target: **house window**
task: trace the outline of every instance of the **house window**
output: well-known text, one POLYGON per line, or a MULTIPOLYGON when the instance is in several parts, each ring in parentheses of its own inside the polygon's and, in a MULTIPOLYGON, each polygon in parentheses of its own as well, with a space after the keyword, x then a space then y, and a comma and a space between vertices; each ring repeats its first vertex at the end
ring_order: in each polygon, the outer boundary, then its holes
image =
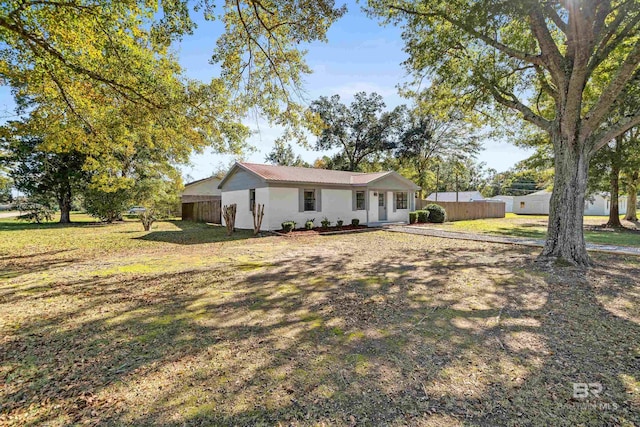
POLYGON ((363 191, 357 191, 356 194, 356 210, 365 210, 365 192, 363 191))
POLYGON ((520 208, 523 209, 525 208, 525 203, 526 202, 522 201, 520 203, 520 208))
POLYGON ((316 209, 316 203, 315 190, 304 190, 304 210, 307 211, 315 211, 316 209))
POLYGON ((396 200, 396 209, 407 209, 408 207, 408 197, 406 192, 398 192, 395 194, 396 200))
POLYGON ((250 189, 249 192, 249 207, 251 212, 253 212, 255 208, 255 189, 250 189))

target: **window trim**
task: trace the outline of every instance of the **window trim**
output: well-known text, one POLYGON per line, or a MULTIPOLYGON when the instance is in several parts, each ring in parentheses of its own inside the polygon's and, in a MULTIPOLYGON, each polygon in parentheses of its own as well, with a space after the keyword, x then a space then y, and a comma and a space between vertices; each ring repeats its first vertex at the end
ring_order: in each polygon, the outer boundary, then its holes
POLYGON ((397 210, 407 210, 409 205, 409 203, 408 192, 396 192, 395 195, 395 206, 397 210), (403 202, 404 203, 399 203, 399 202, 403 202), (400 195, 400 200, 399 198, 400 195))
POLYGON ((355 199, 356 211, 361 210, 366 210, 366 192, 363 190, 356 190, 355 193, 355 199), (359 197, 359 194, 363 195, 361 201, 362 203, 361 208, 358 204, 359 200, 358 195, 359 197))
POLYGON ((256 189, 249 189, 249 210, 250 212, 254 212, 256 203, 256 189))
POLYGON ((303 189, 303 211, 306 212, 313 212, 317 211, 317 193, 316 189, 303 189), (312 193, 313 197, 313 199, 308 199, 313 201, 313 209, 307 209, 307 193, 312 193))

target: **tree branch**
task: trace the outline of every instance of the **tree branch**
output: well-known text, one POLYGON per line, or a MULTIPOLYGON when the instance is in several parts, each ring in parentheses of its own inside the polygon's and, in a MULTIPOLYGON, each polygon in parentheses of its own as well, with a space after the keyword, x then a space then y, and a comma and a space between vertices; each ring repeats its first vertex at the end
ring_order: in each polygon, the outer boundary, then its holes
POLYGON ((604 130, 600 133, 594 136, 593 140, 594 142, 590 153, 594 153, 607 144, 613 139, 623 134, 629 130, 639 125, 640 125, 640 109, 632 115, 621 120, 614 126, 604 130))
POLYGON ((532 64, 545 65, 542 57, 539 55, 530 54, 508 46, 476 30, 473 26, 467 25, 463 22, 452 18, 440 13, 432 12, 420 12, 395 5, 391 5, 390 8, 411 15, 420 16, 430 18, 440 18, 467 32, 473 36, 479 39, 488 45, 510 56, 532 64))
POLYGON ((637 70, 640 63, 640 44, 636 44, 632 51, 628 55, 622 64, 618 68, 616 74, 605 89, 603 90, 602 94, 596 103, 585 116, 585 126, 588 131, 592 131, 598 128, 609 112, 613 104, 622 92, 637 70))

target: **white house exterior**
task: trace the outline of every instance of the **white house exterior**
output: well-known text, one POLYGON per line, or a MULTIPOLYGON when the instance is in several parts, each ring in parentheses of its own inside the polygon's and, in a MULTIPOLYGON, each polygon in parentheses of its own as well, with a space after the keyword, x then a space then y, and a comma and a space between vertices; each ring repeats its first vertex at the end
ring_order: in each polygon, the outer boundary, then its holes
MULTIPOLYGON (((610 212, 611 204, 611 198, 609 193, 602 193, 588 196, 585 205, 584 215, 592 215, 596 216, 601 215, 607 216, 610 212)), ((627 206, 627 196, 620 196, 618 200, 619 215, 626 214, 627 206)))
POLYGON ((451 202, 463 202, 478 201, 485 200, 481 193, 478 191, 462 191, 458 192, 444 192, 432 193, 428 196, 426 200, 432 201, 451 202))
POLYGON ((505 203, 505 212, 508 213, 514 212, 513 211, 514 196, 502 195, 497 195, 487 200, 494 201, 500 201, 505 203))
MULTIPOLYGON (((527 214, 548 215, 551 196, 551 192, 546 190, 542 190, 525 196, 515 196, 513 200, 513 212, 517 214, 527 214)), ((587 197, 585 202, 584 215, 603 216, 609 215, 610 211, 610 197, 608 193, 598 193, 587 197)), ((619 214, 626 214, 627 200, 626 196, 619 197, 619 214)))
POLYGON ((252 205, 264 203, 265 207, 262 226, 262 230, 279 230, 283 221, 295 221, 298 227, 303 227, 306 221, 313 219, 317 227, 325 217, 334 225, 340 218, 347 226, 355 217, 364 225, 375 225, 387 222, 409 222, 409 212, 415 208, 415 193, 420 187, 395 172, 365 173, 245 163, 236 163, 219 184, 222 194, 222 205, 236 204, 236 227, 242 229, 253 229, 252 205))

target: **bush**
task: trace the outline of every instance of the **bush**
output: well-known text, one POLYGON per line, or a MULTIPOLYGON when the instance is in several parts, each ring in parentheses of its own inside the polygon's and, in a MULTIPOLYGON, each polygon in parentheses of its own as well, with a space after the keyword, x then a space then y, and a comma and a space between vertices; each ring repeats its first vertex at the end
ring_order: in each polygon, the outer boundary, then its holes
POLYGON ((305 223, 305 229, 310 230, 312 230, 314 227, 314 223, 315 219, 310 219, 312 220, 307 220, 305 223))
POLYGON ((418 212, 416 211, 412 212, 409 212, 409 223, 412 224, 416 223, 418 220, 418 212))
POLYGON ((282 226, 282 230, 287 233, 292 231, 295 227, 296 223, 293 221, 286 221, 281 224, 282 226))
POLYGON ((338 228, 342 228, 342 227, 344 223, 344 221, 340 219, 338 220, 337 220, 336 224, 338 228))
POLYGON ((114 221, 122 218, 122 213, 129 204, 129 197, 126 190, 121 189, 114 192, 108 192, 95 189, 90 189, 85 195, 85 209, 88 214, 99 219, 104 222, 110 223, 114 221))
POLYGON ((430 216, 430 212, 427 210, 418 210, 417 212, 416 210, 417 216, 417 222, 421 223, 425 223, 428 222, 430 216))
POLYGON ((321 222, 322 228, 326 229, 327 228, 329 227, 331 223, 328 219, 329 218, 325 217, 324 218, 321 222))
POLYGON ((52 221, 54 212, 53 208, 49 205, 45 203, 24 202, 16 206, 18 210, 25 213, 20 215, 17 219, 28 221, 34 223, 40 224, 45 221, 52 221))
POLYGON ((436 223, 443 223, 446 218, 446 213, 445 209, 441 206, 436 204, 430 204, 424 209, 428 210, 429 214, 428 218, 429 222, 436 223))
POLYGON ((359 224, 359 219, 354 218, 354 219, 351 220, 351 225, 354 226, 358 226, 359 224))

